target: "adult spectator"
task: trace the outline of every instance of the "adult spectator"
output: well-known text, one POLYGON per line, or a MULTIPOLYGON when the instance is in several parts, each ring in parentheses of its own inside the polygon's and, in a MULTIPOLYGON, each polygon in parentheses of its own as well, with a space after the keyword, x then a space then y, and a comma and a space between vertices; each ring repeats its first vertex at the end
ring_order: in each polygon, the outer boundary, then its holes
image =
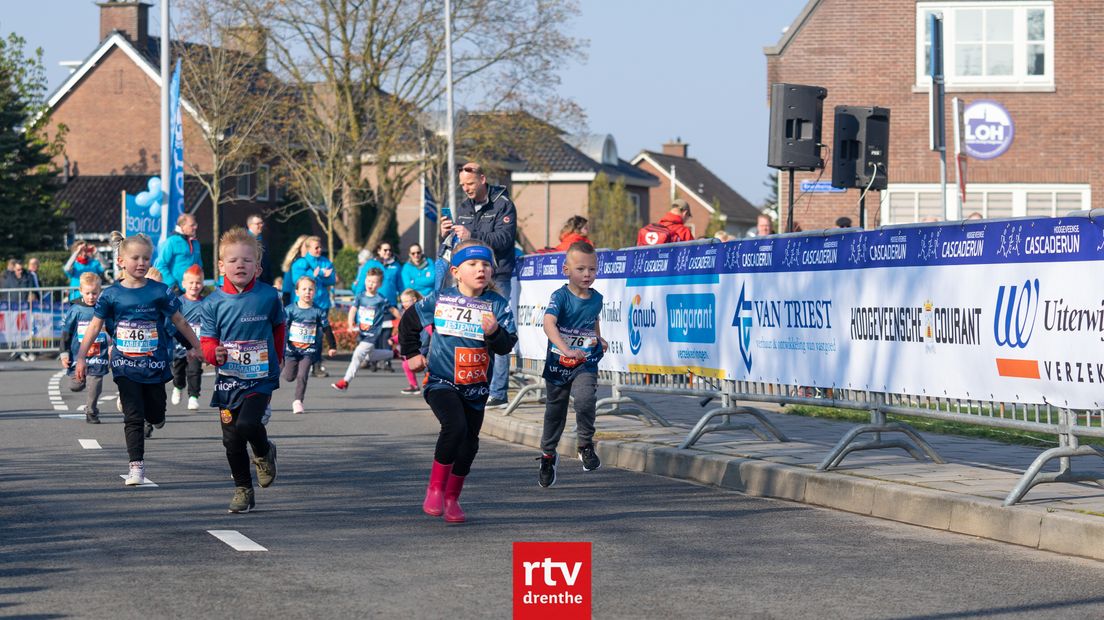
POLYGON ((774 224, 772 218, 768 215, 764 213, 760 213, 757 217, 757 223, 755 231, 749 231, 748 236, 753 237, 761 237, 773 234, 774 230, 773 231, 774 224))
POLYGON ((164 279, 163 283, 171 290, 181 288, 184 272, 192 266, 197 265, 203 269, 200 253, 200 244, 196 238, 197 224, 195 217, 190 214, 182 214, 177 221, 174 234, 168 237, 162 247, 158 249, 158 256, 154 266, 162 273, 164 279))
POLYGON ((402 289, 402 278, 401 274, 402 266, 395 258, 394 247, 390 242, 380 242, 375 249, 373 258, 365 261, 358 271, 355 282, 352 287, 354 297, 364 291, 364 279, 369 269, 374 267, 380 269, 383 273, 383 279, 377 293, 395 306, 398 296, 402 289))
POLYGON ((418 291, 421 295, 426 296, 433 292, 435 283, 436 266, 433 260, 426 257, 421 246, 415 243, 408 247, 408 262, 403 265, 401 272, 401 290, 408 288, 418 291))
POLYGON ((593 242, 588 237, 589 231, 587 218, 580 216, 572 216, 566 222, 561 230, 559 238, 561 242, 555 247, 555 251, 564 252, 575 242, 585 242, 593 246, 593 242))
POLYGON ((41 283, 38 272, 39 271, 40 263, 39 259, 35 257, 31 257, 27 262, 27 274, 31 281, 31 287, 36 289, 41 287, 41 283))
POLYGON ((249 215, 246 223, 248 232, 257 239, 260 244, 262 251, 261 262, 262 272, 260 278, 262 282, 272 285, 273 281, 273 272, 271 264, 271 258, 268 246, 262 236, 264 231, 265 223, 261 215, 257 214, 249 215))
POLYGON ((852 219, 846 216, 842 216, 836 219, 835 224, 837 228, 848 228, 852 227, 852 219))
MULTIPOLYGON (((472 238, 482 241, 491 247, 495 260, 493 276, 494 285, 506 299, 511 299, 511 280, 515 264, 515 245, 517 229, 517 217, 516 208, 508 196, 505 187, 488 185, 483 169, 478 163, 468 162, 461 167, 459 173, 459 183, 467 198, 456 207, 455 220, 441 217, 441 236, 447 245, 450 240, 457 242, 472 238)), ((506 404, 507 385, 509 377, 509 356, 495 356, 493 375, 487 407, 499 407, 506 404)))
POLYGON ((29 276, 25 270, 23 263, 17 259, 10 259, 8 265, 8 269, 5 273, 2 288, 8 289, 27 288, 31 288, 31 281, 29 276))
POLYGON ((282 263, 281 268, 283 276, 281 292, 285 306, 291 303, 294 296, 297 283, 292 280, 291 270, 294 262, 305 255, 307 250, 305 243, 309 236, 304 234, 299 236, 296 240, 289 248, 282 263))
POLYGON ((72 301, 80 298, 79 288, 81 275, 87 272, 96 273, 103 280, 106 270, 104 264, 100 261, 95 244, 78 241, 71 248, 72 254, 63 267, 64 274, 69 277, 69 285, 71 290, 68 300, 72 301))
POLYGON ((638 231, 637 245, 655 245, 693 240, 693 233, 684 223, 691 218, 690 206, 685 200, 680 198, 673 201, 670 210, 662 217, 658 223, 652 223, 645 226, 638 231))
MULTIPOLYGON (((290 268, 289 276, 285 276, 285 284, 290 281, 292 290, 291 300, 292 304, 298 300, 294 292, 301 277, 307 276, 314 280, 316 287, 314 302, 318 307, 328 313, 332 306, 331 287, 335 285, 337 281, 334 265, 328 258, 322 255, 321 237, 316 236, 307 236, 301 243, 298 250, 301 256, 293 261, 290 268)), ((312 367, 312 374, 316 377, 329 376, 320 359, 312 367)))

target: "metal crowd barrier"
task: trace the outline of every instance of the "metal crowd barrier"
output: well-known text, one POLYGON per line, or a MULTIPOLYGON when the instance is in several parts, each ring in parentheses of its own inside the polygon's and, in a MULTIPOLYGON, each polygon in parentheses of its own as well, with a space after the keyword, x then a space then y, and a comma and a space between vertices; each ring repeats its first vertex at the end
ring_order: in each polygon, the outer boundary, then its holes
POLYGON ((0 289, 0 354, 33 354, 59 351, 61 344, 61 336, 63 319, 69 303, 68 299, 73 289, 69 286, 32 288, 0 289))

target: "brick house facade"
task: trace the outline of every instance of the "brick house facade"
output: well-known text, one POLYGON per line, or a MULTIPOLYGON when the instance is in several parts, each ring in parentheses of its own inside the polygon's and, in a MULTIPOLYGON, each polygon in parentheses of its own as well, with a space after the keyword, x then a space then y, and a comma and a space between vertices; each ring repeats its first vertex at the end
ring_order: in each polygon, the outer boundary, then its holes
MULTIPOLYGON (((1104 153, 1094 120, 1104 109, 1096 79, 1096 61, 1104 47, 1104 15, 1093 0, 980 0, 953 2, 926 0, 810 0, 775 46, 766 48, 767 86, 780 82, 825 86, 822 143, 832 144, 833 112, 836 104, 890 107, 889 187, 877 197, 867 197, 868 225, 962 218, 975 212, 987 218, 1054 215, 1092 207, 1092 197, 1104 188, 1094 165, 1104 153), (960 209, 956 195, 951 113, 952 96, 989 115, 1005 110, 1012 123, 988 117, 1012 138, 1007 150, 992 159, 967 158, 967 196, 960 209), (943 213, 938 153, 929 150, 926 27, 928 12, 940 12, 944 19, 947 125, 947 213, 943 213)), ((838 216, 849 216, 857 223, 858 189, 842 193, 811 193, 801 197, 793 216, 805 229, 831 227, 838 216)), ((818 178, 819 171, 796 173, 797 183, 818 178)), ((779 175, 783 212, 785 208, 787 172, 779 175)), ((821 180, 831 180, 830 152, 822 150, 828 166, 821 180)))

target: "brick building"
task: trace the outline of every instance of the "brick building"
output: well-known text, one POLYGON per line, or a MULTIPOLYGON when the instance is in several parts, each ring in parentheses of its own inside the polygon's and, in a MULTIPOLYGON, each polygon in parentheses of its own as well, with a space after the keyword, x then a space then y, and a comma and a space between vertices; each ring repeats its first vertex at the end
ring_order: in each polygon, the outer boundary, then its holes
MULTIPOLYGON (((889 186, 878 198, 867 197, 869 224, 895 224, 935 218, 959 219, 976 212, 987 218, 1054 215, 1092 207, 1092 197, 1103 189, 1095 165, 1104 153, 1095 119, 1104 109, 1096 68, 1104 47, 1104 14, 1096 0, 891 0, 810 0, 775 46, 766 48, 768 85, 779 82, 815 85, 826 88, 822 143, 832 144, 834 107, 839 104, 890 107, 889 186), (943 213, 938 153, 929 150, 928 119, 929 96, 927 15, 934 12, 944 15, 948 164, 947 213, 943 213), (959 97, 966 107, 967 195, 960 211, 956 195, 950 98, 959 97)), ((805 229, 831 227, 836 217, 847 215, 857 222, 858 189, 842 193, 811 193, 801 197, 794 214, 805 229)), ((797 173, 796 182, 816 179, 820 171, 797 173)), ((779 174, 784 209, 786 173, 779 174)), ((830 167, 821 179, 830 181, 830 167)))
MULTIPOLYGON (((47 100, 52 126, 66 125, 65 148, 58 164, 64 169, 64 185, 56 200, 67 203, 77 235, 95 237, 121 227, 121 190, 132 194, 145 189, 148 177, 160 175, 160 38, 149 36, 149 4, 135 0, 115 0, 100 3, 100 43, 47 100)), ((247 216, 275 205, 279 197, 265 165, 253 165, 226 190, 238 200, 220 209, 220 230, 244 223, 247 216)), ((182 118, 186 162, 201 170, 210 169, 211 157, 202 138, 204 131, 195 109, 184 99, 182 118)), ((210 243, 211 204, 200 182, 188 175, 185 184, 185 210, 198 216, 200 241, 210 243)), ((272 239, 280 235, 275 226, 265 239, 272 239)))

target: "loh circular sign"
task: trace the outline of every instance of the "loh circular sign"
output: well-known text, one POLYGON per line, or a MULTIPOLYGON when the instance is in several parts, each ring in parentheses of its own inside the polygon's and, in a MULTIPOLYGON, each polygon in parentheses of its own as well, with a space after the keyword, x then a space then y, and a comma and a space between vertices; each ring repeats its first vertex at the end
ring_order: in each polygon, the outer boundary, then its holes
POLYGON ((1014 126, 1011 118, 1006 109, 996 102, 989 100, 978 100, 969 104, 963 114, 964 136, 964 147, 967 154, 975 159, 993 159, 1005 153, 1011 145, 1014 137, 1014 126))

